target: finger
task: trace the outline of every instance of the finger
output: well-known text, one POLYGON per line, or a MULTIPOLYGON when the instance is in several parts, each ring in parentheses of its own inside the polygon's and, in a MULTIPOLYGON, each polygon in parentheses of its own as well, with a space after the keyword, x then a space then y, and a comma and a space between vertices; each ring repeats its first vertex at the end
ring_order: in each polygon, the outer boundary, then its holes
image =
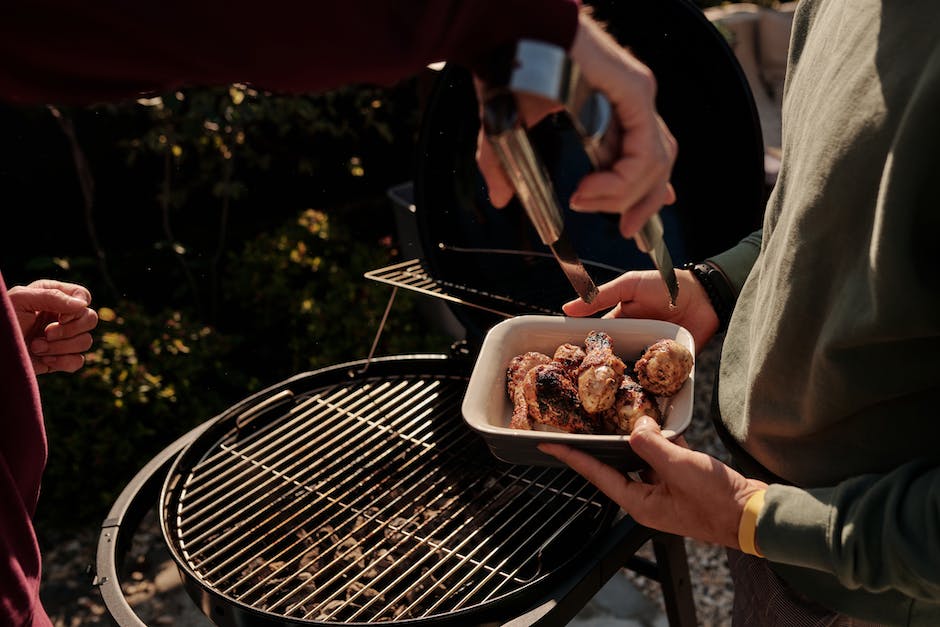
POLYGON ((589 315, 602 310, 611 309, 623 302, 628 302, 634 299, 639 281, 643 279, 643 272, 628 272, 598 287, 598 293, 594 300, 589 304, 579 299, 570 301, 562 306, 564 313, 570 316, 580 316, 589 315))
POLYGON ((71 354, 67 355, 43 356, 38 359, 47 370, 41 374, 51 372, 63 372, 72 373, 82 368, 85 362, 85 357, 80 354, 71 354))
POLYGON ((77 297, 55 288, 29 287, 16 288, 15 297, 10 296, 15 308, 21 311, 46 312, 57 314, 72 314, 80 312, 88 306, 88 300, 82 295, 77 297))
POLYGON ((624 212, 620 216, 619 228, 621 235, 625 238, 633 237, 651 217, 658 213, 667 202, 668 195, 665 187, 652 192, 635 205, 629 208, 624 212))
POLYGON ((629 511, 633 505, 649 495, 652 485, 632 481, 615 469, 601 462, 592 456, 567 446, 557 444, 543 443, 538 446, 539 450, 558 459, 570 467, 600 489, 620 505, 625 511, 629 511))
POLYGON ((84 300, 86 305, 91 303, 92 299, 90 291, 82 285, 49 279, 41 279, 30 283, 29 287, 35 287, 43 289, 53 289, 61 291, 66 294, 84 300))
POLYGON ((71 321, 63 321, 61 316, 59 321, 47 325, 44 330, 46 339, 50 341, 54 341, 76 336, 84 333, 88 333, 96 327, 99 319, 96 311, 87 307, 86 309, 79 313, 69 315, 71 321))
POLYGON ((478 167, 486 182, 490 203, 497 208, 504 208, 514 196, 514 190, 483 130, 481 129, 478 135, 478 142, 476 155, 478 167))
POLYGON ((654 132, 647 137, 631 141, 634 136, 639 137, 640 133, 627 136, 628 141, 624 143, 622 157, 613 163, 609 169, 587 175, 580 182, 571 198, 573 209, 618 212, 630 209, 651 193, 661 193, 664 199, 674 200, 673 192, 667 192, 674 157, 666 139, 654 132))
POLYGON ((624 167, 621 160, 615 163, 611 169, 587 174, 581 180, 575 191, 571 196, 569 202, 573 210, 581 212, 594 212, 621 213, 649 192, 646 188, 638 189, 636 185, 631 184, 622 171, 624 167))
POLYGON ((654 469, 662 480, 668 483, 682 480, 688 471, 690 463, 694 464, 694 460, 690 457, 696 453, 672 443, 662 435, 658 424, 651 417, 641 417, 630 436, 631 449, 654 469))
POLYGON ((83 353, 90 349, 93 343, 93 339, 90 334, 87 333, 57 341, 49 341, 42 338, 34 339, 30 344, 30 349, 33 354, 38 355, 64 355, 78 353, 83 353))

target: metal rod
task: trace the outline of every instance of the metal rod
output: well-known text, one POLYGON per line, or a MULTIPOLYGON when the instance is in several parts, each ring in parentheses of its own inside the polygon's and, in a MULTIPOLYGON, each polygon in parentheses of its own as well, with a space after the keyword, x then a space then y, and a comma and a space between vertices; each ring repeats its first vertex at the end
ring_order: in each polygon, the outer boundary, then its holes
POLYGON ((394 286, 391 293, 382 317, 375 335, 368 355, 364 364, 357 372, 357 374, 361 374, 365 373, 370 365, 380 338, 384 329, 388 315, 394 302, 398 290, 398 286, 394 286))

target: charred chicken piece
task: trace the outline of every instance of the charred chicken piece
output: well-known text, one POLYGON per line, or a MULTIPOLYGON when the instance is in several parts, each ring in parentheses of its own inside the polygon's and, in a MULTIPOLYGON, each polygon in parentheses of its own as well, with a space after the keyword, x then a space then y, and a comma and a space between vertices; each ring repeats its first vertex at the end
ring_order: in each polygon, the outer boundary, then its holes
POLYGON ((528 372, 522 385, 528 408, 528 417, 532 422, 551 426, 570 433, 592 433, 593 429, 591 423, 584 414, 576 386, 563 366, 558 361, 536 366, 528 372))
POLYGON ((518 355, 511 360, 507 368, 507 389, 509 396, 513 403, 513 413, 509 423, 512 428, 530 430, 532 426, 528 414, 527 403, 523 391, 523 382, 528 372, 536 366, 551 363, 551 358, 545 354, 533 351, 518 355))
POLYGON ((618 390, 624 375, 625 366, 622 360, 614 355, 610 336, 603 332, 593 331, 585 339, 585 356, 578 371, 578 390, 584 410, 591 414, 600 413, 612 407, 618 390))
POLYGON ((678 392, 690 375, 693 364, 693 358, 689 350, 674 340, 668 339, 663 339, 651 344, 636 363, 634 369, 638 380, 642 387, 654 394, 661 396, 671 396, 678 392))
POLYGON ((563 366, 569 373, 574 378, 578 369, 585 358, 585 352, 583 348, 569 343, 559 345, 553 356, 552 361, 556 362, 563 366))
POLYGON ((611 433, 627 435, 631 433, 637 421, 644 415, 652 418, 662 425, 662 417, 657 405, 655 397, 644 389, 640 384, 628 376, 624 376, 623 380, 617 392, 613 406, 603 414, 603 421, 606 428, 611 433))

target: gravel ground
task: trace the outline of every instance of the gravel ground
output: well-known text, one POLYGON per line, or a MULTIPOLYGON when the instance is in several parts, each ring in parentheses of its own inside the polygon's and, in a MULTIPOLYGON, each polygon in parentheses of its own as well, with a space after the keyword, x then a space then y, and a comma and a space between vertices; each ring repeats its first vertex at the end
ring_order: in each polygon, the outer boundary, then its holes
MULTIPOLYGON (((178 625, 182 627, 205 627, 210 625, 184 592, 174 565, 162 542, 158 525, 152 513, 145 518, 134 539, 128 560, 133 568, 129 580, 123 584, 125 595, 141 619, 148 625, 178 625)), ((45 607, 57 627, 77 627, 81 625, 109 624, 109 619, 99 591, 92 585, 98 530, 94 529, 58 541, 52 540, 44 545, 43 580, 40 593, 45 607)), ((699 625, 707 627, 729 625, 732 591, 723 549, 686 539, 686 545, 699 625)), ((724 460, 727 455, 714 433, 709 419, 710 385, 721 344, 715 341, 698 356, 696 368, 697 385, 693 423, 685 435, 691 447, 724 460)), ((639 591, 641 600, 631 603, 636 609, 645 603, 659 610, 659 619, 624 620, 608 614, 597 616, 595 604, 585 609, 582 625, 640 625, 648 627, 664 625, 662 597, 658 583, 624 569, 618 578, 639 591)), ((638 554, 652 560, 652 547, 644 546, 638 554)), ((650 613, 643 607, 644 617, 650 613)))

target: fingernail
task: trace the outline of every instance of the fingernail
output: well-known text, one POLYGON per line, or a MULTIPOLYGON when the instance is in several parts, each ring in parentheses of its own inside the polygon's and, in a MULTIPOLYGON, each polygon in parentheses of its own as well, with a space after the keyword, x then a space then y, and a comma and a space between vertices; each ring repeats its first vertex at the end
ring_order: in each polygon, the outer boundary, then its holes
POLYGON ((658 425, 655 420, 647 416, 642 416, 637 422, 633 430, 634 434, 643 431, 654 430, 658 429, 658 425))
POLYGON ((80 306, 84 307, 88 305, 88 303, 85 299, 72 296, 68 298, 74 306, 80 306))
POLYGON ((31 344, 31 349, 34 354, 39 354, 44 353, 48 350, 49 346, 47 341, 43 339, 34 339, 31 344))
POLYGON ((53 341, 61 339, 62 333, 60 326, 53 326, 46 331, 45 336, 47 341, 53 341))

